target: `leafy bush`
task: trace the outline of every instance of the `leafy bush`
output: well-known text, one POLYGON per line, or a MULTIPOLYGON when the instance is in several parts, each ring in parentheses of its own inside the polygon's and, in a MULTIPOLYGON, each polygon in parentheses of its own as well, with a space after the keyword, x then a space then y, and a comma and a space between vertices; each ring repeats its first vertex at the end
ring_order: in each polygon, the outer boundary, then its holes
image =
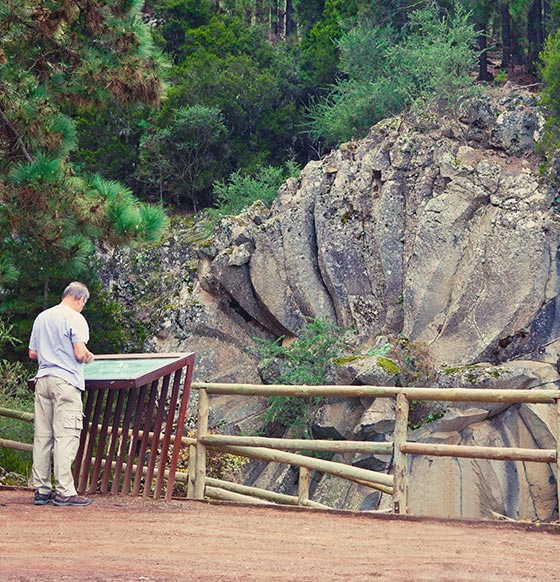
POLYGON ((207 190, 218 170, 224 155, 223 141, 228 131, 222 114, 218 108, 195 105, 190 107, 181 107, 174 111, 172 116, 163 127, 155 128, 144 134, 140 142, 140 163, 137 173, 137 178, 146 184, 153 193, 158 193, 162 201, 172 201, 179 205, 187 199, 196 212, 201 202, 205 202, 203 192, 207 190))
POLYGON ((288 177, 296 175, 299 171, 294 165, 288 165, 286 169, 271 166, 263 167, 253 175, 245 174, 240 171, 236 172, 229 177, 228 181, 219 181, 214 184, 214 193, 218 200, 216 208, 208 209, 207 214, 209 218, 207 231, 211 231, 218 221, 226 215, 236 215, 259 199, 269 207, 276 198, 280 187, 288 177))
POLYGON ((391 27, 382 28, 373 26, 367 22, 346 34, 339 42, 342 76, 328 95, 311 106, 309 111, 310 133, 314 139, 322 139, 332 145, 363 135, 366 130, 382 119, 400 112, 409 107, 424 108, 436 100, 452 107, 469 90, 474 88, 473 82, 469 74, 476 62, 474 47, 476 34, 469 20, 469 15, 457 2, 453 13, 442 18, 434 2, 429 7, 411 11, 408 24, 398 36, 391 27))
MULTIPOLYGON (((26 384, 27 378, 31 375, 25 366, 20 362, 12 362, 0 356, 0 406, 16 410, 29 412, 33 410, 33 397, 26 384)), ((31 470, 31 456, 26 452, 0 447, 0 466, 10 472, 29 477, 31 470)), ((1 417, 0 426, 0 438, 27 443, 33 443, 33 424, 14 419, 1 417)), ((8 345, 12 346, 20 342, 12 334, 12 327, 0 319, 0 354, 4 354, 4 347, 8 345)))
MULTIPOLYGON (((325 383, 329 363, 340 355, 346 347, 344 336, 346 330, 338 326, 324 317, 312 319, 301 329, 299 337, 286 345, 282 345, 283 337, 271 341, 255 338, 257 345, 257 352, 260 358, 260 368, 269 381, 280 384, 297 385, 320 385, 325 383)), ((309 415, 310 409, 321 402, 322 398, 286 397, 273 397, 269 399, 270 405, 263 418, 266 425, 277 425, 284 428, 294 427, 304 433, 306 432, 305 421, 309 415)))
POLYGON ((541 95, 541 103, 546 107, 547 113, 544 136, 542 142, 542 146, 545 151, 550 154, 556 151, 560 144, 560 29, 556 33, 548 36, 543 50, 540 56, 542 63, 540 71, 544 83, 541 95))

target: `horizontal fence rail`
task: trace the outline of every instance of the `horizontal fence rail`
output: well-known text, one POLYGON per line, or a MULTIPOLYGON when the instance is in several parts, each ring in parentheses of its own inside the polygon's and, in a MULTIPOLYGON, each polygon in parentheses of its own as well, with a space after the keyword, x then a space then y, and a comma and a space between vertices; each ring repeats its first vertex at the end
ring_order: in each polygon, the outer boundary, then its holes
POLYGON ((399 394, 404 394, 408 400, 452 401, 473 402, 519 403, 555 403, 560 396, 560 392, 556 390, 526 389, 494 389, 411 387, 348 386, 332 385, 311 386, 301 385, 273 385, 210 383, 192 382, 192 389, 204 389, 209 395, 270 396, 319 397, 395 397, 399 394))

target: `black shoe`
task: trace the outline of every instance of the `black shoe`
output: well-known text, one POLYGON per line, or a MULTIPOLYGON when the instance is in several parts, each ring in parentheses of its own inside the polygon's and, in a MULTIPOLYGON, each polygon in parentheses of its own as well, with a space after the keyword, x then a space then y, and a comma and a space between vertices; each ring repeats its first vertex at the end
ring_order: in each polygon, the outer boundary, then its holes
POLYGON ((53 501, 57 492, 53 490, 48 493, 42 493, 38 490, 36 490, 34 498, 34 505, 45 505, 53 501))
POLYGON ((92 500, 88 498, 79 496, 77 495, 65 497, 57 493, 53 501, 53 505, 58 506, 86 506, 92 503, 92 500))

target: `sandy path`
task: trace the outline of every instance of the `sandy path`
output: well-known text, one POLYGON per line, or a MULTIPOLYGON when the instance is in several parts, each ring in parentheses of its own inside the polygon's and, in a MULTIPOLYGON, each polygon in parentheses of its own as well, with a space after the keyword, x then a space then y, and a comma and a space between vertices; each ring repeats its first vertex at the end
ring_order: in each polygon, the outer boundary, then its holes
POLYGON ((32 506, 32 491, 0 490, 0 582, 119 581, 167 582, 172 581, 212 582, 235 581, 313 582, 318 581, 389 581, 509 582, 529 580, 560 581, 560 526, 547 525, 539 526, 492 522, 471 522, 411 519, 371 514, 243 506, 190 501, 165 502, 124 497, 95 496, 93 505, 85 508, 38 507, 32 506))

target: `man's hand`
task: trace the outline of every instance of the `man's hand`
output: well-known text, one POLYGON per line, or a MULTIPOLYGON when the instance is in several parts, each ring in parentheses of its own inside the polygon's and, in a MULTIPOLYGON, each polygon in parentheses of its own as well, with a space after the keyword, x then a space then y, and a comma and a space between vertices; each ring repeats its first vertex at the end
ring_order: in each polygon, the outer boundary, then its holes
POLYGON ((76 360, 85 364, 93 362, 95 358, 94 354, 88 350, 85 343, 81 342, 76 342, 73 344, 74 348, 74 352, 76 360))

